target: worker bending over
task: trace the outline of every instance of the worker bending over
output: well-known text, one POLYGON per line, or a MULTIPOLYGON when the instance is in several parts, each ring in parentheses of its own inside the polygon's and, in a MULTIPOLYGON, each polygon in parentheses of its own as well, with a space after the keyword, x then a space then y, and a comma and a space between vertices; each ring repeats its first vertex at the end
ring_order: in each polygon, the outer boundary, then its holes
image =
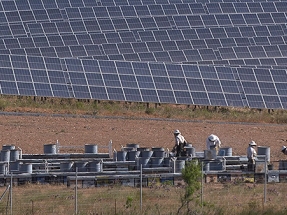
POLYGON ((206 144, 207 150, 215 150, 217 155, 219 150, 219 149, 221 146, 221 142, 218 136, 217 136, 213 134, 212 134, 209 136, 208 137, 206 141, 206 144))

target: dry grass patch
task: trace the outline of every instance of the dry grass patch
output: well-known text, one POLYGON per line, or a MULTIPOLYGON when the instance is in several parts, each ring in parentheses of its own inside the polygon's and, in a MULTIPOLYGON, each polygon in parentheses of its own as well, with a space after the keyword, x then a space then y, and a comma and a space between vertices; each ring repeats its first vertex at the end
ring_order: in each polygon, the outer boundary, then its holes
MULTIPOLYGON (((239 214, 244 210, 254 210, 259 211, 270 210, 270 208, 277 208, 273 214, 279 214, 278 210, 287 212, 284 206, 287 199, 287 187, 283 184, 268 184, 267 197, 267 201, 264 205, 264 185, 260 184, 242 183, 238 184, 230 183, 223 184, 219 183, 213 184, 204 184, 203 195, 204 205, 200 207, 200 202, 193 202, 193 208, 197 208, 198 214, 218 215, 239 214)), ((13 215, 31 214, 35 215, 54 214, 62 215, 75 213, 75 190, 62 185, 24 185, 26 186, 13 187, 13 215)), ((140 189, 115 185, 113 186, 88 188, 84 189, 78 189, 78 214, 140 214, 140 189)), ((143 188, 143 201, 142 210, 143 214, 176 214, 180 204, 180 197, 184 192, 184 187, 173 186, 169 185, 157 185, 143 188)), ((8 192, 0 203, 0 214, 4 214, 9 213, 10 206, 9 205, 8 192)), ((0 191, 2 194, 6 188, 2 187, 0 191)))

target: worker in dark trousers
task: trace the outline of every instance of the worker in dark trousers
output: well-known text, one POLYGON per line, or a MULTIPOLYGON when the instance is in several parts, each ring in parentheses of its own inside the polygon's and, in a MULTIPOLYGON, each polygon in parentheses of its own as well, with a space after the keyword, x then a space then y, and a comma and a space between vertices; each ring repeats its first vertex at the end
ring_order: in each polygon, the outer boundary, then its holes
POLYGON ((172 152, 176 153, 176 157, 183 156, 184 154, 184 145, 185 147, 187 143, 184 137, 185 136, 182 136, 180 131, 179 130, 175 130, 174 133, 175 140, 175 144, 173 148, 172 152))

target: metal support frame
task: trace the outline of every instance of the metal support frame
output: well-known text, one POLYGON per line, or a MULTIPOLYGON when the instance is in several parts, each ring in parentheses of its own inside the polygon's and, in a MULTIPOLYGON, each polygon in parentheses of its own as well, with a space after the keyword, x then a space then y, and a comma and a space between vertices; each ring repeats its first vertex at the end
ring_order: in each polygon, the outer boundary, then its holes
MULTIPOLYGON (((58 140, 56 142, 56 152, 59 153, 60 153, 60 148, 73 148, 71 149, 80 148, 84 147, 82 146, 61 146, 58 140)), ((111 139, 108 144, 108 146, 97 146, 100 148, 107 148, 109 153, 109 157, 112 158, 113 156, 113 148, 112 146, 113 144, 111 139)))
POLYGON ((226 168, 226 158, 224 157, 222 157, 223 161, 223 169, 225 172, 226 168))

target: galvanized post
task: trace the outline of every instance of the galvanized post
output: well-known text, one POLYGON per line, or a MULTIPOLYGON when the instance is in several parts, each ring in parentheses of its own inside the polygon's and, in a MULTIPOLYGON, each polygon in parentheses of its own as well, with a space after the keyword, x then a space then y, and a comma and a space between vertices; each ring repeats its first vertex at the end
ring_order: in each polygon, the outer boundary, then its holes
POLYGON ((76 167, 76 172, 75 177, 76 175, 75 182, 75 215, 79 214, 78 213, 78 204, 77 206, 78 200, 77 201, 78 194, 77 196, 78 192, 77 194, 78 181, 77 177, 78 171, 78 167, 76 167))
POLYGON ((203 207, 203 176, 204 178, 203 169, 203 160, 201 163, 201 170, 202 174, 201 183, 201 207, 203 207))
POLYGON ((113 157, 113 153, 112 140, 111 141, 110 139, 108 148, 109 150, 109 157, 112 158, 113 157))
POLYGON ((223 162, 224 160, 223 165, 224 165, 223 170, 226 171, 226 159, 227 158, 223 157, 223 162))
POLYGON ((142 214, 142 163, 140 166, 140 208, 142 214))
POLYGON ((56 152, 59 153, 60 149, 59 150, 60 146, 58 139, 56 142, 56 152))
POLYGON ((12 215, 13 213, 13 209, 12 211, 13 207, 13 205, 12 198, 13 200, 12 195, 12 186, 13 182, 12 184, 13 177, 11 172, 10 175, 11 173, 10 184, 10 214, 12 215))
POLYGON ((16 147, 18 148, 20 152, 19 159, 22 159, 22 149, 20 147, 16 147))
POLYGON ((48 173, 48 162, 45 158, 45 172, 48 173))
POLYGON ((264 179, 264 204, 265 204, 267 200, 266 201, 267 196, 266 198, 267 194, 267 157, 265 154, 265 164, 264 179))
POLYGON ((174 159, 174 173, 176 173, 176 159, 174 159))

